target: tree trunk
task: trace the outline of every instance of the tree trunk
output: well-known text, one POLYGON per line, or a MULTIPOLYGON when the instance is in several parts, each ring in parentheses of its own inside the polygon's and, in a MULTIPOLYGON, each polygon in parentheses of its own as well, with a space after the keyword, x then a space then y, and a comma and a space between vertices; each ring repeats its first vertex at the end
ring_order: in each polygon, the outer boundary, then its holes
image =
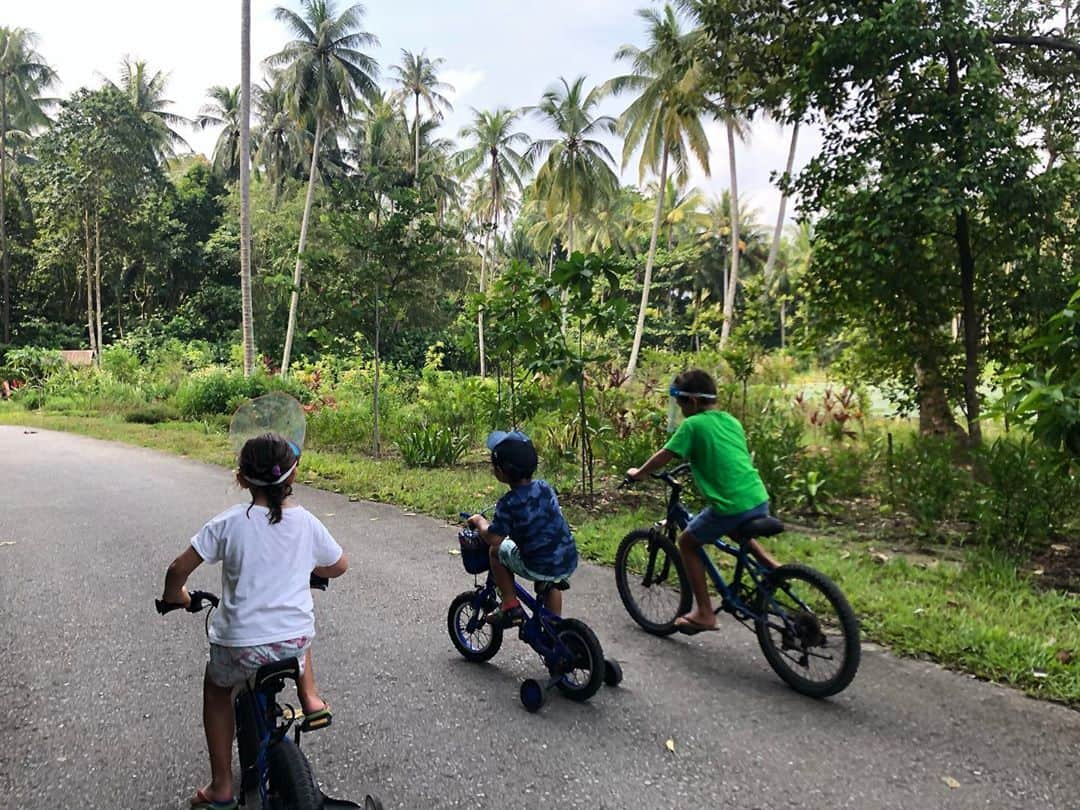
MULTIPOLYGON (((764 272, 766 283, 770 280, 778 255, 786 209, 788 197, 786 190, 781 193, 779 212, 767 261, 764 272)), ((797 121, 793 127, 785 174, 786 178, 791 176, 796 150, 799 125, 797 121)))
POLYGON ((243 353, 244 375, 250 377, 254 369, 254 350, 251 255, 250 185, 250 104, 251 82, 250 71, 251 13, 250 0, 241 0, 241 78, 240 147, 240 247, 243 353))
POLYGON ((731 244, 730 248, 731 260, 731 268, 725 291, 723 311, 723 321, 721 330, 720 347, 724 347, 730 334, 733 315, 735 297, 738 283, 740 245, 739 224, 739 212, 734 129, 733 122, 729 115, 726 124, 729 158, 730 193, 731 244))
POLYGON ((308 188, 306 195, 293 280, 293 288, 290 301, 289 317, 280 376, 284 378, 288 376, 293 340, 295 332, 302 267, 302 256, 305 248, 314 193, 314 188, 317 177, 317 163, 323 123, 317 118, 315 136, 310 167, 308 188))
POLYGON ((89 209, 84 207, 84 215, 83 222, 84 226, 85 266, 85 271, 87 290, 87 318, 89 345, 92 353, 97 356, 97 343, 93 312, 94 308, 93 304, 94 300, 92 278, 93 280, 92 246, 89 224, 89 209))
POLYGON ((977 448, 982 442, 980 415, 980 400, 977 388, 979 379, 979 325, 975 297, 975 263, 970 242, 970 227, 966 210, 961 208, 956 217, 956 238, 960 264, 963 330, 965 357, 964 388, 969 445, 977 448))
POLYGON ((916 364, 916 379, 919 409, 919 430, 922 435, 955 436, 961 432, 951 410, 945 390, 944 382, 935 361, 925 358, 916 364))
POLYGON ((786 301, 782 299, 780 305, 780 349, 784 350, 786 346, 786 301))
MULTIPOLYGON (((625 379, 628 383, 635 372, 644 330, 645 319, 659 230, 663 212, 664 194, 658 194, 644 276, 642 294, 631 352, 625 374, 625 379)), ((660 189, 665 188, 667 179, 667 169, 669 152, 666 143, 662 153, 660 176, 660 189)))
POLYGON ((101 365, 101 354, 103 349, 102 306, 101 283, 101 253, 100 230, 100 211, 95 208, 95 269, 96 317, 96 332, 98 351, 96 358, 97 366, 101 365))
POLYGON ((417 188, 419 184, 419 170, 420 148, 419 142, 420 132, 419 101, 419 93, 414 93, 415 106, 414 125, 414 180, 413 184, 417 188))
POLYGON ((0 274, 2 274, 2 307, 0 311, 2 338, 1 343, 6 344, 10 342, 10 297, 11 289, 6 227, 6 133, 7 127, 6 76, 0 76, 0 255, 0 274))
MULTIPOLYGON (((484 320, 483 305, 480 306, 477 317, 480 374, 481 378, 486 378, 486 358, 484 332, 484 320)), ((486 231, 482 254, 479 285, 481 295, 485 294, 486 268, 491 237, 491 229, 486 227, 488 223, 484 223, 486 231)))
POLYGON ((373 406, 373 440, 375 456, 378 458, 381 454, 380 415, 379 405, 381 382, 380 325, 380 304, 378 283, 375 287, 375 335, 374 348, 375 370, 373 406))

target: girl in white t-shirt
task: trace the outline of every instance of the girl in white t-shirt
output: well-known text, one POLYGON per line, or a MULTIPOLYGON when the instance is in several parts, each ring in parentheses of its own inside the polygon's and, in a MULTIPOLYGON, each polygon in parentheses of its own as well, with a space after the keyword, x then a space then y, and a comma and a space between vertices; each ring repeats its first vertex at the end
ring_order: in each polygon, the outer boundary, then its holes
POLYGON ((299 457, 288 441, 273 433, 247 440, 240 454, 236 482, 251 493, 251 504, 239 504, 212 518, 190 541, 190 546, 173 561, 166 574, 163 602, 187 606, 191 602, 185 584, 191 573, 202 563, 222 562, 222 595, 209 629, 210 655, 204 679, 204 722, 211 767, 211 782, 195 794, 191 807, 227 810, 238 807, 232 789, 233 689, 264 664, 296 656, 302 669, 297 691, 307 722, 329 721, 329 710, 316 689, 310 647, 314 634, 314 615, 309 583, 311 574, 327 578, 339 577, 348 567, 341 548, 318 519, 290 498, 299 457))

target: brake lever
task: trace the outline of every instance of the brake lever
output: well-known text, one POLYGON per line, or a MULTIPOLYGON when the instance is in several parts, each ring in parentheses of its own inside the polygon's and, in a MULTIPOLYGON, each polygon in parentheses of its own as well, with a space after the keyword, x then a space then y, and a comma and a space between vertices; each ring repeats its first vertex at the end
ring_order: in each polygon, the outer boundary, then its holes
POLYGON ((309 579, 309 586, 311 589, 315 589, 323 591, 327 590, 330 578, 318 576, 312 573, 309 579))

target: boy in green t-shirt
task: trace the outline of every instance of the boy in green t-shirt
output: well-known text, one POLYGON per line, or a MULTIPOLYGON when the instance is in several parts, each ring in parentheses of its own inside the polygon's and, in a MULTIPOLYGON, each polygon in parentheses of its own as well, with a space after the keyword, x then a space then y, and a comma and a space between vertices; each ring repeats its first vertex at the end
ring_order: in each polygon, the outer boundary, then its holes
MULTIPOLYGON (((679 632, 690 635, 717 628, 717 619, 712 607, 705 570, 698 554, 700 546, 730 533, 747 520, 769 515, 768 494, 749 454, 744 431, 738 420, 730 414, 716 408, 716 384, 706 371, 695 369, 678 374, 669 391, 685 419, 662 449, 653 454, 641 467, 627 470, 628 478, 639 480, 652 471, 663 467, 676 458, 688 459, 696 485, 709 504, 691 520, 677 540, 695 601, 691 612, 676 619, 675 626, 679 632)), ((754 540, 750 550, 766 567, 773 568, 779 564, 754 540)))

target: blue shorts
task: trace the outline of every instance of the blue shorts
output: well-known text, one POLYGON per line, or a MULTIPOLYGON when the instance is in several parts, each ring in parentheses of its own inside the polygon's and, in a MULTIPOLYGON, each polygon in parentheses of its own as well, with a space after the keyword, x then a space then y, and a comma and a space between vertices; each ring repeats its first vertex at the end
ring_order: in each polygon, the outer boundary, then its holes
POLYGON ((741 513, 726 515, 721 515, 711 507, 707 507, 695 515, 687 525, 686 530, 700 544, 712 543, 721 537, 728 535, 748 519, 769 516, 769 503, 766 501, 741 513))
POLYGON ((513 573, 534 581, 548 581, 555 582, 568 579, 577 566, 559 575, 552 575, 540 574, 530 570, 525 564, 517 545, 511 538, 504 538, 498 549, 498 558, 500 563, 513 573))

